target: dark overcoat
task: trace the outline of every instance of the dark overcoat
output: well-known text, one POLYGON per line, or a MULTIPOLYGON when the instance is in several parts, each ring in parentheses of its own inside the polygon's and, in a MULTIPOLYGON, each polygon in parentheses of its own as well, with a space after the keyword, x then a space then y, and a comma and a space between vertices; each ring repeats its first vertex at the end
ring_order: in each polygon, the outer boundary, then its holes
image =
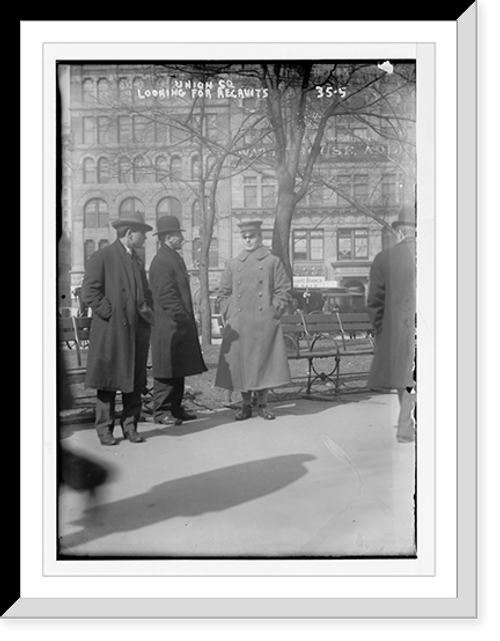
POLYGON ((370 281, 367 308, 375 333, 375 350, 368 382, 370 388, 393 388, 414 387, 413 371, 415 355, 415 339, 416 283, 415 238, 403 240, 392 247, 379 253, 374 259, 370 273, 370 281))
POLYGON ((180 378, 201 373, 207 370, 202 354, 199 342, 193 307, 188 273, 184 261, 178 252, 162 244, 150 265, 149 280, 154 302, 155 318, 151 341, 153 376, 157 378, 180 378))
MULTIPOLYGON (((150 325, 138 318, 137 307, 136 286, 131 259, 119 239, 91 255, 85 273, 81 294, 82 300, 93 309, 86 377, 86 385, 91 388, 131 393, 134 389, 134 377, 137 371, 144 371, 144 386, 146 382, 146 371, 150 334, 150 325)), ((152 299, 143 265, 140 261, 141 282, 145 301, 152 307, 152 299)))
POLYGON ((267 248, 261 247, 252 252, 242 251, 236 258, 229 260, 222 275, 218 292, 219 307, 225 323, 215 382, 216 386, 230 390, 253 390, 273 388, 289 383, 291 379, 288 360, 279 319, 291 303, 291 283, 279 258, 271 254, 267 248))

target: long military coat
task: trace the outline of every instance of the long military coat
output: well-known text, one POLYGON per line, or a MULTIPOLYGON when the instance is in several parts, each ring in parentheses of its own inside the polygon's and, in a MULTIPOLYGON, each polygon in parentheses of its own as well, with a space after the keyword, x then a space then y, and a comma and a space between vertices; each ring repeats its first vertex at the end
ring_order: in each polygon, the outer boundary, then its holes
POLYGON ((204 362, 199 342, 192 301, 188 273, 182 257, 174 250, 162 244, 150 265, 149 280, 154 302, 155 316, 151 341, 153 376, 157 378, 180 378, 204 372, 207 368, 204 362))
POLYGON ((415 352, 416 271, 415 258, 415 239, 405 239, 392 247, 379 253, 374 259, 370 273, 370 281, 367 308, 375 333, 375 351, 368 383, 368 387, 393 388, 413 387, 415 383, 413 375, 415 352))
POLYGON ((291 301, 291 283, 279 258, 271 254, 267 248, 261 247, 252 252, 243 251, 235 258, 229 261, 221 278, 218 294, 219 307, 225 323, 215 382, 216 386, 230 390, 254 390, 271 388, 287 384, 291 379, 289 365, 279 319, 286 310, 291 301))
MULTIPOLYGON (((82 300, 93 309, 86 377, 86 385, 91 388, 129 393, 134 390, 134 378, 138 372, 143 372, 143 381, 136 381, 136 385, 146 385, 146 369, 150 335, 150 325, 138 318, 137 308, 136 287, 131 259, 120 240, 116 241, 91 255, 85 273, 81 294, 82 300)), ((140 263, 142 286, 145 301, 152 307, 152 299, 143 264, 140 263)))

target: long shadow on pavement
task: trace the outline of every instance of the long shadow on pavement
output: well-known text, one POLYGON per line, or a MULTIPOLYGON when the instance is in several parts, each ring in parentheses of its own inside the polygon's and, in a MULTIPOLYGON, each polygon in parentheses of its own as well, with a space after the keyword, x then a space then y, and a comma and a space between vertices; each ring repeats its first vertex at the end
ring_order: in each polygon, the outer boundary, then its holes
MULTIPOLYGON (((219 512, 273 493, 296 481, 309 472, 304 463, 315 460, 314 456, 307 454, 293 454, 252 461, 173 480, 155 486, 145 493, 89 509, 76 521, 71 524, 81 526, 82 530, 60 538, 59 559, 66 559, 84 556, 89 559, 89 553, 79 554, 74 548, 99 538, 118 532, 128 532, 178 517, 192 517, 211 512, 219 512)), ((144 555, 138 542, 136 554, 128 555, 135 557, 144 555)), ((123 554, 116 553, 105 556, 119 556, 123 558, 123 554)))

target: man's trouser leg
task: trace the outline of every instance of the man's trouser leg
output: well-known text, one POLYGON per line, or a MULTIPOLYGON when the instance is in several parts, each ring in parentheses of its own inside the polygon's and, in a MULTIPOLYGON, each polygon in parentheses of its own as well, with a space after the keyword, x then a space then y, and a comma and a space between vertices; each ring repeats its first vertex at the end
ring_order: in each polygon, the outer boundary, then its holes
POLYGON ((146 375, 147 359, 149 347, 149 326, 144 329, 138 326, 135 339, 135 359, 134 382, 134 388, 132 392, 128 393, 122 393, 122 399, 123 407, 121 417, 121 424, 124 435, 137 431, 137 426, 141 416, 142 404, 142 393, 146 384, 146 375))
POLYGON ((174 413, 181 407, 184 393, 184 378, 155 378, 153 392, 153 414, 155 423, 161 423, 171 412, 174 413))
POLYGON ((116 392, 114 391, 102 390, 97 390, 95 426, 98 436, 112 435, 115 421, 115 402, 116 392))

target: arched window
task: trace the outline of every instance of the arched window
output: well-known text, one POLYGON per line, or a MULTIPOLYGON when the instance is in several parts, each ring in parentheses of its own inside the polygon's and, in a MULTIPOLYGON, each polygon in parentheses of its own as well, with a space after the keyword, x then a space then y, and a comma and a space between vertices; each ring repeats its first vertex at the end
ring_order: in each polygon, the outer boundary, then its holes
POLYGON ((199 157, 197 156, 193 156, 191 160, 191 180, 198 180, 201 176, 199 157))
POLYGON ((168 162, 166 156, 160 156, 156 158, 155 167, 155 178, 156 182, 161 182, 167 178, 168 172, 168 162))
POLYGON ((93 159, 88 158, 83 161, 83 183, 88 184, 95 183, 96 181, 95 167, 95 163, 93 159))
POLYGON ((138 102, 141 100, 140 95, 144 96, 144 80, 140 77, 135 77, 133 81, 132 94, 132 99, 134 102, 138 102))
POLYGON ((131 83, 129 79, 125 77, 121 77, 118 81, 118 90, 119 100, 127 103, 131 101, 131 83))
POLYGON ((173 215, 177 217, 180 221, 182 227, 182 207, 180 201, 175 198, 171 197, 165 197, 158 203, 157 208, 157 218, 166 215, 173 215))
POLYGON ((141 200, 137 198, 133 197, 129 197, 124 200, 121 204, 119 208, 119 217, 126 216, 138 212, 144 214, 145 210, 144 206, 141 200))
POLYGON ((87 202, 84 208, 84 226, 86 229, 107 228, 109 224, 109 214, 108 207, 105 201, 99 198, 93 198, 87 202))
POLYGON ((107 183, 110 179, 109 162, 107 158, 99 158, 97 166, 97 183, 107 183))
POLYGON ((83 92, 82 98, 83 96, 83 102, 87 103, 91 101, 94 96, 94 84, 92 79, 87 78, 83 80, 82 87, 83 92))
POLYGON ((130 160, 125 157, 119 158, 119 182, 124 183, 131 182, 132 178, 132 164, 130 160))
POLYGON ((182 178, 182 161, 180 157, 178 156, 173 156, 171 160, 171 172, 172 178, 182 178))
POLYGON ((97 83, 97 98, 98 102, 102 104, 106 104, 109 99, 109 85, 108 80, 104 78, 100 78, 97 83))
POLYGON ((192 226, 195 227, 200 226, 201 222, 201 212, 199 200, 197 200, 193 203, 192 212, 192 226))
POLYGON ((207 177, 210 177, 210 175, 215 164, 216 160, 215 156, 211 155, 209 155, 206 160, 206 167, 207 177))

